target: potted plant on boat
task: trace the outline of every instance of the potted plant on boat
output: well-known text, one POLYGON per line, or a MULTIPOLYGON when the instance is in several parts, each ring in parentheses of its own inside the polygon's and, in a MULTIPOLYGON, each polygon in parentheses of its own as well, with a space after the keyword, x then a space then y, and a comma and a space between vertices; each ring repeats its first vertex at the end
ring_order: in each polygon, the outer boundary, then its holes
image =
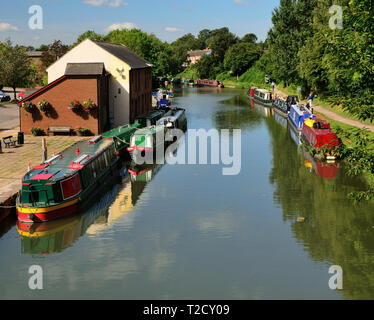
POLYGON ((85 110, 89 111, 93 110, 97 108, 97 105, 90 99, 88 100, 83 102, 83 106, 85 110))
POLYGON ((46 113, 49 109, 50 107, 50 103, 44 99, 38 103, 38 107, 41 112, 46 113))
POLYGON ((76 99, 75 99, 70 103, 69 108, 70 109, 75 111, 76 110, 80 110, 82 106, 80 102, 76 99))

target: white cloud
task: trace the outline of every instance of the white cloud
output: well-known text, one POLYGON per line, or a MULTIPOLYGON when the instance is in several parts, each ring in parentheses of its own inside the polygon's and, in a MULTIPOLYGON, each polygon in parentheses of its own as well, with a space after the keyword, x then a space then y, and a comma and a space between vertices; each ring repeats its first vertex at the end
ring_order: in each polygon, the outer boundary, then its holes
POLYGON ((236 5, 247 6, 251 6, 251 3, 247 1, 241 0, 234 0, 234 2, 236 5))
POLYGON ((83 4, 86 4, 94 6, 103 6, 116 7, 127 6, 128 4, 127 2, 123 2, 123 0, 83 0, 83 4))
POLYGON ((109 26, 103 31, 108 32, 115 30, 120 30, 125 29, 130 30, 135 28, 139 28, 136 24, 129 22, 126 22, 122 23, 116 23, 109 26))
POLYGON ((179 28, 173 27, 167 27, 164 29, 168 32, 183 32, 184 30, 179 28))
POLYGON ((11 25, 8 23, 0 22, 0 32, 11 31, 17 31, 18 29, 18 27, 11 25))

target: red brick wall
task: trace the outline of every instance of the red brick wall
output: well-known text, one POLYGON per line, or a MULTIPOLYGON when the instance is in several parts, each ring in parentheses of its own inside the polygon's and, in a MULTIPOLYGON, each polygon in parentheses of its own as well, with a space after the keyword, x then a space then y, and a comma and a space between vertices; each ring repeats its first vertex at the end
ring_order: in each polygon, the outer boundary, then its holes
POLYGON ((22 107, 20 111, 21 119, 20 118, 21 130, 26 134, 31 134, 30 128, 37 127, 42 128, 46 134, 49 126, 69 126, 73 129, 78 126, 89 129, 94 135, 99 133, 99 123, 98 111, 89 112, 85 111, 76 113, 68 108, 72 100, 76 99, 81 103, 89 99, 98 104, 97 98, 98 82, 98 78, 85 78, 81 79, 73 78, 67 78, 38 95, 29 100, 36 106, 40 101, 44 99, 52 105, 52 112, 45 114, 37 110, 26 115, 22 107))

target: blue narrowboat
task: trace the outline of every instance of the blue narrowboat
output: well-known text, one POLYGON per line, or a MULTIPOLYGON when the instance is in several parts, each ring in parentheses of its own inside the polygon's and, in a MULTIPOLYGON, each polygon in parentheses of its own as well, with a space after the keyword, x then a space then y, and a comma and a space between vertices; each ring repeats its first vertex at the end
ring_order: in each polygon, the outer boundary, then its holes
POLYGON ((304 121, 308 119, 316 119, 316 116, 312 114, 310 110, 303 105, 300 106, 296 104, 290 106, 290 110, 289 115, 288 115, 292 125, 299 131, 301 131, 302 130, 304 121))

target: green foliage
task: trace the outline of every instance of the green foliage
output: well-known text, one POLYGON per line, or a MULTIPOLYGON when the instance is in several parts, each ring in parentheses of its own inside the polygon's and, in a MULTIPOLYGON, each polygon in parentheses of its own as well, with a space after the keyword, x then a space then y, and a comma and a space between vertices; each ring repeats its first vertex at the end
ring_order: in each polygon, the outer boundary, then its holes
POLYGON ((238 42, 238 38, 225 27, 225 28, 216 29, 211 31, 210 33, 210 37, 206 40, 207 46, 212 50, 213 54, 214 55, 218 57, 218 62, 223 62, 227 50, 233 45, 238 42))
POLYGON ((256 43, 258 39, 256 35, 252 33, 248 33, 250 34, 247 34, 242 37, 240 41, 242 42, 249 43, 256 43))
POLYGON ((5 86, 9 86, 13 88, 14 92, 14 97, 16 97, 16 87, 25 87, 29 85, 31 81, 31 77, 32 71, 29 58, 25 54, 26 50, 24 47, 16 45, 14 47, 9 39, 4 42, 5 43, 0 43, 0 83, 5 86))
POLYGON ((225 68, 230 71, 235 75, 239 75, 243 74, 246 70, 250 68, 256 60, 260 57, 261 53, 258 46, 253 43, 239 42, 229 48, 225 55, 224 64, 225 68))
POLYGON ((74 46, 87 39, 88 39, 96 41, 102 41, 104 40, 104 36, 93 31, 93 30, 89 30, 85 32, 78 36, 76 43, 75 42, 74 46))
POLYGON ((218 73, 219 74, 223 69, 223 63, 221 63, 220 59, 218 56, 212 55, 206 55, 201 58, 199 62, 196 66, 197 72, 198 74, 201 79, 215 79, 218 73))
POLYGON ((44 130, 40 129, 42 128, 36 127, 32 127, 34 128, 30 128, 32 129, 30 130, 33 136, 41 136, 45 135, 44 130))
POLYGON ((178 65, 178 71, 182 68, 182 64, 187 61, 188 51, 200 49, 204 45, 203 41, 195 38, 195 36, 190 33, 189 33, 179 38, 171 44, 171 47, 173 52, 173 56, 175 60, 178 65))
POLYGON ((69 50, 68 46, 63 44, 60 40, 55 40, 53 43, 48 46, 48 50, 44 51, 43 52, 41 59, 43 64, 45 68, 47 68, 61 57, 69 50))

